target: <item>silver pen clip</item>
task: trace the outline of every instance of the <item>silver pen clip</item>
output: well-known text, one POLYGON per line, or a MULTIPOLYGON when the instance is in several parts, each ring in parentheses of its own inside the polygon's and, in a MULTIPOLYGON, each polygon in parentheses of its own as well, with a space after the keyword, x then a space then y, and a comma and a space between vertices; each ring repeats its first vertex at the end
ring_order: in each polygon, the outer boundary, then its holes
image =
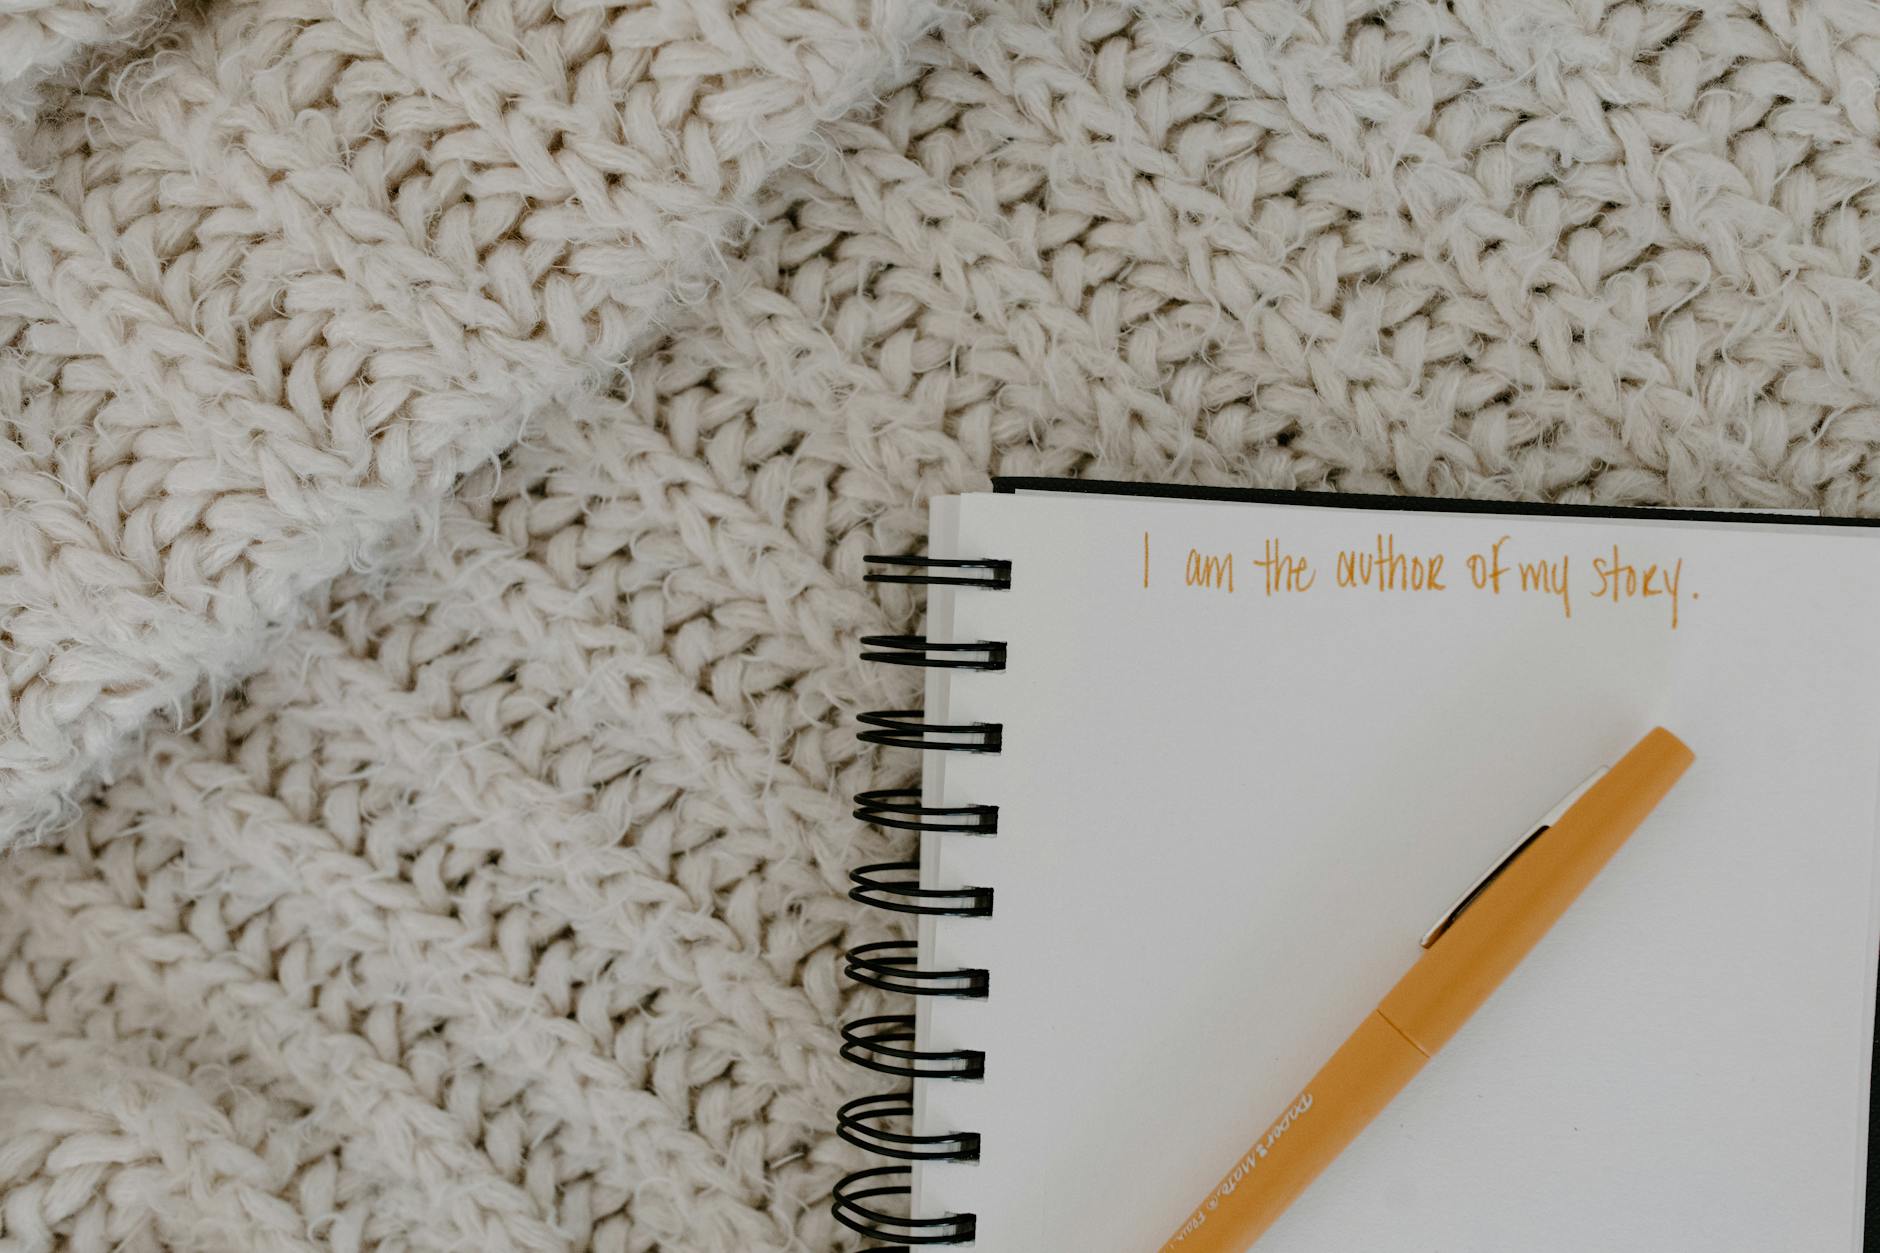
POLYGON ((1422 938, 1421 946, 1427 949, 1450 927, 1461 914, 1521 851, 1563 816, 1567 810, 1607 772, 1607 767, 1601 766, 1574 788, 1534 825, 1520 836, 1444 913, 1422 938))

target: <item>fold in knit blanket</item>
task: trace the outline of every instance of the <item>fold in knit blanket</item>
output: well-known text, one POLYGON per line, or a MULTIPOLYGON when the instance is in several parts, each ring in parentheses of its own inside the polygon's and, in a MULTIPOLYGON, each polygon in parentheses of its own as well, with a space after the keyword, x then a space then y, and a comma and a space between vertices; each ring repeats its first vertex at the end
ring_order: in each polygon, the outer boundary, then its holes
POLYGON ((0 179, 15 180, 31 174, 19 148, 29 142, 46 87, 68 73, 86 68, 91 60, 106 53, 132 47, 149 37, 167 15, 167 7, 156 0, 119 0, 98 4, 81 0, 14 0, 0 16, 0 179))
POLYGON ((46 31, 4 104, 44 95, 45 123, 13 145, 20 161, 42 175, 0 213, 0 404, 0 667, 0 842, 47 831, 155 709, 180 710, 197 687, 245 674, 306 594, 344 570, 377 564, 385 541, 429 513, 459 474, 504 449, 542 405, 620 369, 677 300, 696 299, 768 177, 812 145, 815 127, 867 100, 928 15, 920 0, 603 3, 290 0, 220 4, 171 25, 164 48, 84 89, 42 90, 38 81, 85 43, 111 45, 136 16, 82 6, 9 18, 0 34, 46 31))
POLYGON ((1880 10, 1862 0, 1784 5, 1502 0, 1104 4, 982 0, 918 39, 915 13, 795 7, 323 6, 211 4, 136 54, 44 75, 20 152, 46 179, 8 208, 0 645, 10 701, 0 740, 5 813, 42 841, 0 859, 0 1243, 21 1249, 581 1249, 669 1253, 815 1253, 858 1246, 827 1211, 833 1181, 865 1160, 832 1135, 840 1103, 893 1085, 838 1060, 842 1019, 906 1008, 841 978, 841 949, 891 932, 844 896, 848 868, 905 854, 907 842, 850 817, 852 793, 906 782, 911 761, 856 744, 855 714, 918 703, 913 683, 856 661, 858 635, 918 628, 918 598, 861 584, 862 554, 917 548, 928 497, 1021 472, 1627 503, 1798 505, 1874 513, 1880 409, 1880 10))

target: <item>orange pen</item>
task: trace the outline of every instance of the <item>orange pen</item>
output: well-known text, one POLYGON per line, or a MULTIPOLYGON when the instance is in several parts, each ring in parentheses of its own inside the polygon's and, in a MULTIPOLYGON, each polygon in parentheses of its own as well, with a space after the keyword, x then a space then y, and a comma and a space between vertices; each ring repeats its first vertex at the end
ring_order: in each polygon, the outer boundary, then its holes
POLYGON ((1527 835, 1461 899, 1423 940, 1426 951, 1166 1243, 1160 1253, 1244 1253, 1450 1039, 1559 918, 1675 783, 1694 758, 1678 737, 1661 727, 1652 730, 1611 767, 1592 778, 1527 835))

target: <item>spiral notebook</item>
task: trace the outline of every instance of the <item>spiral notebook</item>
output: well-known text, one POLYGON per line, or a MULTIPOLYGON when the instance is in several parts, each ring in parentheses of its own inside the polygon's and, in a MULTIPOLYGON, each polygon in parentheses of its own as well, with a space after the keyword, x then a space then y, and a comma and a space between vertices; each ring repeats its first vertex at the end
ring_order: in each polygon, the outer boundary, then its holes
POLYGON ((883 1092, 840 1111, 843 1136, 885 1156, 837 1188, 837 1217, 893 1245, 968 1245, 984 1253, 1152 1253, 1414 959, 1423 933, 1521 830, 1655 723, 1670 727, 1697 752, 1690 773, 1512 979, 1258 1244, 1261 1253, 1760 1253, 1861 1248, 1876 974, 1876 825, 1880 778, 1880 529, 1854 522, 1783 515, 1531 506, 1013 480, 992 493, 936 500, 924 557, 875 561, 873 577, 926 585, 926 634, 868 640, 870 660, 926 667, 925 709, 869 715, 863 736, 889 753, 920 752, 921 788, 863 796, 861 818, 921 833, 919 862, 856 869, 856 897, 918 918, 918 940, 863 946, 847 963, 855 979, 915 994, 916 1010, 845 1026, 845 1056, 883 1074, 883 1092))

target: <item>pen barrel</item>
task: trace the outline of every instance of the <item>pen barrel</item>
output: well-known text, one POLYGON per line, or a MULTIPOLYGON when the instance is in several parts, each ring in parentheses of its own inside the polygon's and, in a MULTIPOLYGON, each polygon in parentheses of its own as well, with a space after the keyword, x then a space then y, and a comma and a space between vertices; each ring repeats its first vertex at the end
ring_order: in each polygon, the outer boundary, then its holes
POLYGON ((1377 1011, 1428 1055, 1440 1049, 1520 963, 1591 882, 1694 760, 1690 749, 1666 729, 1654 727, 1552 825, 1504 866, 1382 1001, 1377 1011))
POLYGON ((1227 1173, 1171 1239, 1162 1246, 1161 1253, 1243 1253, 1394 1098, 1427 1061, 1426 1055, 1374 1011, 1329 1059, 1294 1101, 1227 1173))
POLYGON ((1488 880, 1419 960, 1165 1244, 1160 1253, 1244 1253, 1331 1162, 1373 1120, 1528 954, 1682 775, 1694 757, 1688 747, 1664 728, 1654 728, 1574 803, 1488 880))

